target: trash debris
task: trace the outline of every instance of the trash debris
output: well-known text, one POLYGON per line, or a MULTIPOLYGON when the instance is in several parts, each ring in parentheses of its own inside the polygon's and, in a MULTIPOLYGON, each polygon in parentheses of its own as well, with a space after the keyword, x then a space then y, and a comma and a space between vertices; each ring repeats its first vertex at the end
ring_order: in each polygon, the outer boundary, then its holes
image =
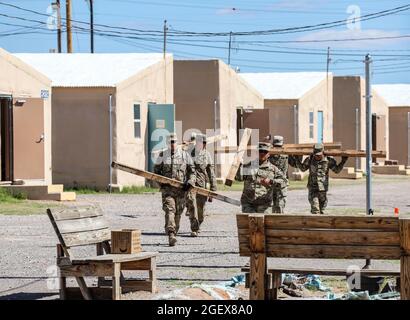
POLYGON ((241 274, 236 276, 232 277, 230 281, 216 284, 209 284, 195 283, 183 288, 175 290, 169 293, 157 295, 154 299, 161 300, 235 300, 243 298, 247 298, 248 292, 244 287, 245 279, 244 275, 241 274))
POLYGON ((304 287, 310 290, 329 291, 331 291, 331 289, 323 285, 318 275, 307 275, 306 277, 307 281, 304 283, 304 287))
POLYGON ((331 300, 378 300, 395 299, 399 299, 400 297, 400 293, 396 292, 389 292, 371 295, 368 294, 370 293, 366 290, 367 291, 355 292, 349 292, 339 297, 327 297, 331 300))

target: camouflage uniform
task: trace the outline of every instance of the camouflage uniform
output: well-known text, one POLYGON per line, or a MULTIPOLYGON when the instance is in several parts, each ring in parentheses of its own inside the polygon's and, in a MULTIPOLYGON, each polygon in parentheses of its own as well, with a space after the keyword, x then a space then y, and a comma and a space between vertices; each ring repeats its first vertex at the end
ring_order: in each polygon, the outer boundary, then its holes
MULTIPOLYGON (((205 148, 197 152, 195 148, 191 153, 195 166, 196 182, 196 186, 204 188, 208 187, 207 186, 207 181, 209 181, 211 191, 216 191, 216 180, 213 160, 211 155, 205 148)), ((207 197, 202 195, 196 194, 197 216, 193 210, 189 211, 190 214, 191 228, 192 231, 199 231, 200 226, 204 220, 204 209, 207 197)))
MULTIPOLYGON (((267 159, 257 168, 251 168, 252 163, 245 164, 241 169, 242 173, 240 176, 241 180, 244 180, 244 186, 241 198, 242 212, 247 213, 271 213, 272 200, 274 189, 282 186, 286 178, 280 170, 267 159), (271 182, 271 186, 265 186, 260 182, 267 177, 271 182)), ((258 147, 261 151, 261 142, 258 147)), ((265 150, 269 150, 268 146, 265 150)))
POLYGON ((286 205, 287 191, 289 183, 288 180, 288 155, 273 155, 268 159, 273 165, 279 169, 284 177, 283 184, 279 187, 274 189, 273 192, 272 213, 284 213, 284 209, 286 205))
MULTIPOLYGON (((158 160, 154 167, 154 173, 186 183, 195 186, 195 171, 193 161, 189 154, 178 147, 173 154, 170 149, 168 149, 160 153, 158 160)), ((181 215, 186 204, 192 211, 192 206, 195 206, 195 198, 192 192, 173 187, 169 185, 163 184, 160 189, 162 196, 163 209, 165 212, 165 232, 168 234, 172 233, 176 234, 179 229, 181 215)))
MULTIPOLYGON (((328 202, 327 198, 327 194, 329 182, 329 170, 339 173, 342 169, 348 158, 342 158, 342 160, 338 165, 334 158, 324 155, 321 160, 316 160, 312 154, 302 162, 300 158, 297 158, 298 166, 300 170, 305 171, 309 169, 309 174, 307 187, 309 191, 308 197, 311 207, 311 214, 323 214, 328 202)), ((323 145, 315 145, 315 150, 323 150, 323 145)))

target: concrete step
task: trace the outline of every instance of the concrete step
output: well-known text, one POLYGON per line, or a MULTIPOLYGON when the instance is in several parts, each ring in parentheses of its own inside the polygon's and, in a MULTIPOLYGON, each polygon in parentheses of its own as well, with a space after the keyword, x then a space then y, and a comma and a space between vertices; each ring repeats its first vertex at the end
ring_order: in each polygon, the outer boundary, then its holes
POLYGON ((354 167, 344 167, 341 172, 337 174, 330 170, 329 172, 330 172, 329 176, 332 178, 341 179, 359 179, 363 177, 363 173, 361 172, 356 172, 354 167))
POLYGON ((383 165, 379 166, 373 166, 372 168, 372 172, 376 174, 380 174, 397 175, 410 175, 410 169, 405 169, 407 168, 403 165, 383 165))
POLYGON ((76 199, 76 193, 74 192, 62 192, 58 193, 50 193, 46 195, 44 195, 43 199, 40 200, 62 201, 75 201, 76 199))
POLYGON ((18 194, 22 194, 26 196, 30 200, 42 200, 65 201, 73 201, 77 198, 75 192, 63 192, 64 187, 60 184, 56 185, 36 185, 38 186, 30 185, 21 185, 1 186, 7 189, 14 195, 18 194))

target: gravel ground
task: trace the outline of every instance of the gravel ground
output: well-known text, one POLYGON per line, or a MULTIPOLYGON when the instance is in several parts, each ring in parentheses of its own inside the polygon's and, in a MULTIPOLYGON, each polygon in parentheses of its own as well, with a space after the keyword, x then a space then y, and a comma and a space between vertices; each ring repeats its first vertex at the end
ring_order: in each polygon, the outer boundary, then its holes
MULTIPOLYGON (((239 257, 238 250, 235 215, 237 208, 215 200, 207 205, 208 213, 199 238, 189 237, 189 218, 183 215, 177 246, 169 247, 163 229, 164 223, 160 193, 139 195, 114 194, 78 195, 76 203, 95 203, 100 204, 112 228, 133 227, 143 229, 142 244, 145 251, 156 251, 160 253, 157 261, 160 295, 193 283, 217 283, 225 281, 240 273, 240 269, 249 259, 239 257)), ((55 246, 57 239, 45 214, 24 216, 0 215, 0 299, 57 299, 56 291, 55 246)), ((400 213, 410 213, 410 177, 383 177, 375 179, 373 190, 373 200, 376 211, 393 214, 393 207, 400 207, 400 213)), ((329 213, 365 212, 365 181, 352 181, 347 184, 331 186, 329 194, 329 213)), ((281 265, 315 267, 344 267, 352 264, 362 266, 364 261, 297 259, 269 259, 269 265, 281 265)), ((305 213, 310 211, 307 199, 307 190, 289 191, 287 210, 291 213, 305 213)), ((150 299, 158 297, 145 292, 126 295, 131 299, 150 299)), ((374 266, 399 268, 398 262, 374 261, 374 266)), ((81 247, 75 254, 94 254, 94 248, 81 247)), ((224 192, 225 195, 239 199, 241 192, 224 192)))

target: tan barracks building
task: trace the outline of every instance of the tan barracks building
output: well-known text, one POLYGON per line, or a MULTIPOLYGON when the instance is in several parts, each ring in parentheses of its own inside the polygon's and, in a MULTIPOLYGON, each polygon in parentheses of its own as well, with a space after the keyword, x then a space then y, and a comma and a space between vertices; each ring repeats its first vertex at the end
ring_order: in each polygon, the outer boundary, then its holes
MULTIPOLYGON (((220 142, 220 146, 237 146, 240 135, 242 109, 263 109, 263 97, 258 91, 241 77, 237 72, 220 60, 214 60, 174 60, 174 99, 176 111, 175 119, 182 122, 182 130, 185 140, 189 139, 190 133, 189 129, 196 129, 206 134, 208 130, 215 130, 219 134, 227 135, 227 139, 220 142)), ((217 177, 222 179, 226 177, 233 160, 234 154, 219 154, 215 160, 220 163, 216 168, 217 177)))
POLYGON ((22 180, 26 184, 47 185, 52 183, 52 167, 51 144, 52 139, 51 122, 51 80, 31 66, 11 54, 0 48, 0 155, 1 168, 0 177, 1 185, 7 185, 16 180, 22 180))
MULTIPOLYGON (((168 54, 164 60, 162 54, 145 54, 139 53, 117 54, 28 54, 15 54, 15 56, 46 76, 52 80, 52 102, 52 170, 53 182, 72 187, 87 187, 105 189, 111 184, 115 187, 144 184, 144 179, 124 172, 110 169, 110 160, 116 161, 145 170, 149 161, 147 145, 150 137, 147 122, 149 107, 173 103, 173 58, 168 54)), ((48 85, 45 76, 42 81, 48 85)), ((46 141, 51 142, 49 137, 46 141)))

